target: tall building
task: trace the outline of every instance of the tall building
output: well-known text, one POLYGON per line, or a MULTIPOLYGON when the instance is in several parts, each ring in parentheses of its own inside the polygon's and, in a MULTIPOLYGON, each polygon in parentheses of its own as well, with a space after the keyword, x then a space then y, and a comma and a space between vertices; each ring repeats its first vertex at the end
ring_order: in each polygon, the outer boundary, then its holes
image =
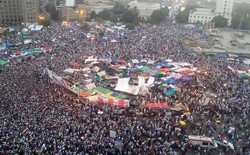
POLYGON ((38 22, 39 12, 39 1, 37 0, 22 0, 22 8, 23 22, 26 26, 27 25, 33 24, 38 22))
POLYGON ((231 22, 233 7, 234 0, 216 0, 215 14, 220 15, 226 18, 227 20, 228 18, 228 22, 231 23, 231 22))
POLYGON ((27 25, 31 24, 36 23, 38 22, 39 10, 39 1, 37 0, 0 0, 0 23, 2 23, 4 25, 13 25, 20 24, 27 25))

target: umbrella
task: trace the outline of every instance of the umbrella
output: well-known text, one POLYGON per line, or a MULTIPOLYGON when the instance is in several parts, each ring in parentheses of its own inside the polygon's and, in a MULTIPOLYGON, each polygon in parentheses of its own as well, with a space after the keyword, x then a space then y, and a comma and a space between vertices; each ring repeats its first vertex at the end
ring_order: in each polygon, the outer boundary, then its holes
POLYGON ((83 66, 79 63, 75 62, 70 62, 70 65, 73 67, 81 67, 83 66))

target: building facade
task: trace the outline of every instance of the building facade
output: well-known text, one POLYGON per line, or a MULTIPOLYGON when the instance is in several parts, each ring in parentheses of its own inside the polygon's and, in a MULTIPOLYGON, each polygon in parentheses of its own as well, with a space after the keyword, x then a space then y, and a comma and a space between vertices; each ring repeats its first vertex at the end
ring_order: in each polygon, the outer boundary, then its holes
POLYGON ((37 0, 22 0, 22 6, 23 22, 25 26, 30 25, 36 23, 38 23, 39 11, 39 1, 37 0))
POLYGON ((4 25, 18 25, 20 24, 27 25, 31 24, 36 23, 38 22, 39 10, 39 1, 33 0, 0 0, 0 23, 4 25))
POLYGON ((215 8, 211 9, 212 8, 197 8, 196 10, 192 11, 190 11, 189 16, 189 23, 195 23, 199 21, 200 22, 203 24, 205 24, 211 21, 214 17, 219 15, 225 17, 228 21, 228 25, 231 25, 232 16, 233 6, 234 0, 216 0, 216 4, 215 8))
POLYGON ((135 8, 137 9, 139 13, 139 17, 144 18, 146 20, 152 15, 153 11, 157 10, 161 8, 161 5, 158 3, 151 3, 143 2, 139 2, 135 0, 136 1, 131 1, 129 4, 130 8, 135 8))

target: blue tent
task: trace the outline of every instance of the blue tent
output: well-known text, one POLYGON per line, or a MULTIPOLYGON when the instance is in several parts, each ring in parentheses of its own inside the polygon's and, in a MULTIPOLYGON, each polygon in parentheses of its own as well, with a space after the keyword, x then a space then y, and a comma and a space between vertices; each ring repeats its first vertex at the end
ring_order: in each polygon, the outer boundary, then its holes
POLYGON ((172 77, 164 81, 167 82, 165 83, 171 84, 175 82, 176 81, 175 78, 172 77))
POLYGON ((166 94, 164 95, 170 96, 174 94, 175 92, 175 91, 171 89, 163 93, 166 94))
POLYGON ((5 46, 8 47, 15 46, 9 42, 6 42, 5 46))
POLYGON ((113 59, 112 62, 117 63, 120 61, 117 59, 113 59))

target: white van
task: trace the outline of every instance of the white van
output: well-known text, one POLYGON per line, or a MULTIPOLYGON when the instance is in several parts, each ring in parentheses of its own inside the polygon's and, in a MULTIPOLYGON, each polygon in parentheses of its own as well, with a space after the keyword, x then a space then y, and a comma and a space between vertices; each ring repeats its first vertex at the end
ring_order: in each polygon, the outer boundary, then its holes
POLYGON ((212 139, 208 137, 203 136, 189 135, 188 138, 188 143, 193 146, 200 146, 202 148, 210 148, 214 149, 218 148, 218 146, 216 142, 212 139))

